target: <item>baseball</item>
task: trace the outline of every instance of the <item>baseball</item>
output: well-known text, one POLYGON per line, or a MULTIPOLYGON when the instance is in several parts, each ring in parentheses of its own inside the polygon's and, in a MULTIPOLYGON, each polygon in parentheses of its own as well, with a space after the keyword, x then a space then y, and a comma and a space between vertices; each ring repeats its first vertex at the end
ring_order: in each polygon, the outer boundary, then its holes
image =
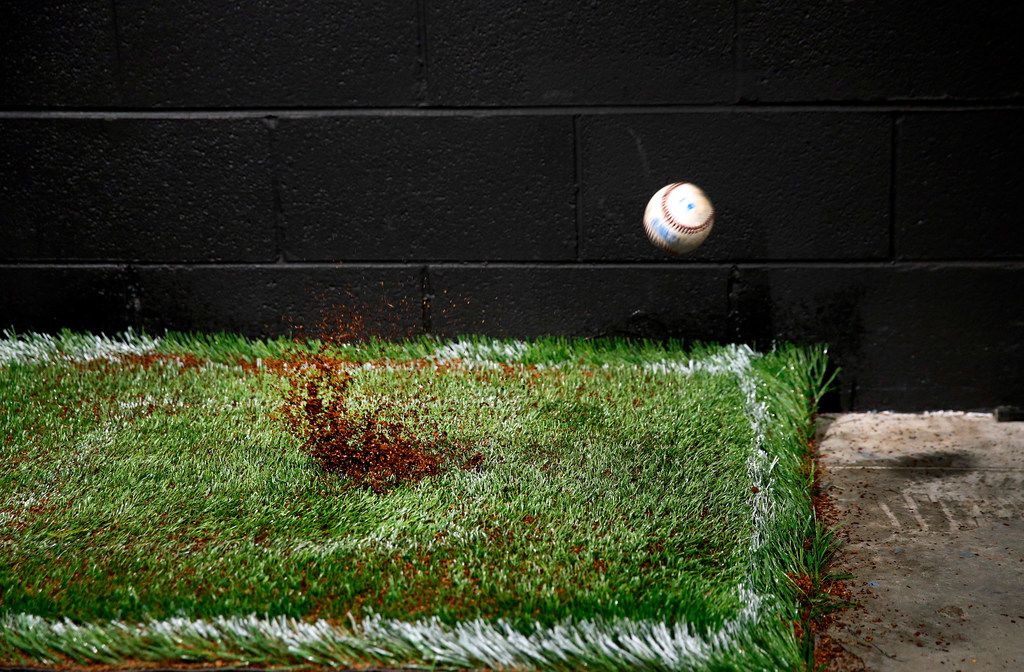
POLYGON ((702 190, 694 184, 682 182, 667 185, 656 192, 647 205, 644 216, 644 226, 647 236, 653 244, 670 253, 683 254, 693 250, 702 244, 709 234, 714 222, 714 208, 702 190))

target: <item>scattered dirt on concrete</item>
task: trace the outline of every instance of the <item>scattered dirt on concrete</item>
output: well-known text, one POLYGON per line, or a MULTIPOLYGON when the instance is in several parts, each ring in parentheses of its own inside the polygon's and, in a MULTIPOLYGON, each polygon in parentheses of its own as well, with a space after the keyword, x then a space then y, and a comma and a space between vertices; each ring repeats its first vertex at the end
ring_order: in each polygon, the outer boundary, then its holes
MULTIPOLYGON (((852 592, 843 580, 835 578, 828 574, 819 589, 820 594, 830 603, 830 610, 815 619, 813 624, 815 639, 814 661, 817 669, 824 669, 836 671, 855 672, 865 669, 862 661, 848 652, 833 639, 829 632, 842 611, 854 603, 852 592)), ((810 441, 809 446, 815 466, 816 477, 812 489, 812 504, 817 519, 837 536, 839 543, 844 543, 846 534, 840 524, 842 520, 841 512, 832 497, 822 486, 822 468, 818 459, 817 447, 814 441, 810 441)), ((824 569, 828 571, 833 569, 834 559, 824 569)))
MULTIPOLYGON (((834 640, 868 669, 934 670, 943 669, 1024 669, 1024 619, 1019 609, 1024 531, 1021 482, 1024 478, 1024 425, 998 422, 987 414, 942 412, 919 414, 885 413, 848 414, 822 418, 819 427, 823 484, 841 512, 846 543, 837 560, 838 568, 852 577, 846 580, 858 605, 839 614, 829 631, 834 640)), ((863 669, 835 663, 831 670, 863 669)))
MULTIPOLYGON (((831 572, 832 560, 821 569, 817 578, 806 575, 790 576, 797 588, 801 609, 801 620, 793 624, 798 641, 804 641, 809 636, 813 646, 814 670, 839 670, 854 672, 865 669, 861 661, 847 652, 830 636, 829 630, 842 610, 852 604, 852 594, 844 582, 831 572)), ((828 491, 822 488, 822 474, 816 442, 813 438, 808 440, 804 469, 807 476, 814 475, 811 493, 812 507, 818 522, 831 531, 842 541, 841 514, 828 491)), ((809 538, 804 541, 804 549, 810 551, 814 541, 809 538)))
POLYGON ((817 444, 812 440, 809 444, 810 455, 813 465, 815 477, 811 492, 813 509, 818 520, 827 528, 834 531, 841 539, 845 538, 845 532, 840 524, 842 520, 842 514, 831 495, 822 485, 823 467, 818 459, 817 444))

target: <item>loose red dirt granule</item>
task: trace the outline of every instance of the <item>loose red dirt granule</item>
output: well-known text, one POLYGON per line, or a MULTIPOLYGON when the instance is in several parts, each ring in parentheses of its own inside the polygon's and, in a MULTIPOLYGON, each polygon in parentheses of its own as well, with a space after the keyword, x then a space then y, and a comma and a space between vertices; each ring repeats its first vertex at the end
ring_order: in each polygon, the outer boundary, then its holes
POLYGON ((189 353, 166 354, 158 353, 146 353, 144 354, 129 354, 119 356, 118 360, 121 364, 136 366, 146 369, 156 366, 175 366, 182 370, 197 370, 202 368, 208 361, 193 354, 189 353))
MULTIPOLYGON (((290 432, 302 440, 302 446, 327 472, 345 475, 356 485, 381 493, 399 484, 415 482, 438 473, 453 451, 451 443, 443 432, 431 430, 415 409, 398 408, 391 401, 375 401, 370 408, 353 409, 349 394, 353 376, 333 358, 313 354, 303 359, 302 366, 287 367, 288 384, 282 416, 290 432)), ((484 457, 474 455, 466 463, 465 467, 479 469, 484 457)))
POLYGON ((210 362, 191 353, 178 353, 172 354, 151 352, 142 354, 122 354, 110 359, 100 358, 71 363, 76 369, 84 371, 113 371, 127 367, 134 367, 148 370, 156 366, 183 371, 201 369, 210 362))
POLYGON ((366 340, 372 336, 386 340, 401 340, 422 333, 422 316, 424 309, 422 299, 397 296, 382 283, 377 289, 358 293, 349 288, 342 287, 311 292, 314 301, 321 305, 318 318, 313 321, 286 316, 281 319, 297 341, 317 340, 334 345, 366 340), (340 304, 330 300, 340 294, 345 298, 340 304))

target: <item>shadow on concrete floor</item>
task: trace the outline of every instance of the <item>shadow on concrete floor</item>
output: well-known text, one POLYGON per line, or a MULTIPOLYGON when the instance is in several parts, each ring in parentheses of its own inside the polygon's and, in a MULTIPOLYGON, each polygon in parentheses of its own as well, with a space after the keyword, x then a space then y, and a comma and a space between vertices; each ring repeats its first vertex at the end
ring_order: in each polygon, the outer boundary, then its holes
POLYGON ((1024 441, 1024 423, 998 423, 987 414, 878 414, 827 415, 819 424, 819 460, 823 487, 840 512, 845 542, 836 568, 854 575, 847 583, 859 605, 841 614, 828 633, 845 651, 833 664, 833 670, 1024 670, 1024 441))

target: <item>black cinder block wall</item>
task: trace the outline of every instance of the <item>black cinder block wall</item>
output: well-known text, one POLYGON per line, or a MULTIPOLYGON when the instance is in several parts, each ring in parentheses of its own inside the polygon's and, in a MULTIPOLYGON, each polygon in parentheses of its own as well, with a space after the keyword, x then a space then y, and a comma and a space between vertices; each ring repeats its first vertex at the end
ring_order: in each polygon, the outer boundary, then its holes
POLYGON ((828 342, 842 371, 838 404, 845 409, 984 409, 1003 404, 1024 405, 1024 288, 1022 4, 956 1, 734 0, 534 0, 257 0, 229 3, 210 0, 7 0, 0 5, 0 324, 20 330, 166 328, 271 334, 318 322, 325 308, 360 316, 367 330, 383 334, 614 334, 749 342, 767 348, 773 341, 828 342), (719 211, 716 227, 706 245, 687 258, 669 258, 645 242, 640 220, 646 200, 660 185, 687 179, 704 186, 719 211))

